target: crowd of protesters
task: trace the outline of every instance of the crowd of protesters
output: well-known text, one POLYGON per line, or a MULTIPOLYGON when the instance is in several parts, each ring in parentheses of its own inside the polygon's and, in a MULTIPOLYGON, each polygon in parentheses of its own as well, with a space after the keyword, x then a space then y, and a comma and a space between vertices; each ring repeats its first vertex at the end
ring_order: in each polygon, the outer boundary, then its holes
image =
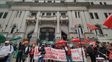
POLYGON ((87 50, 87 52, 91 59, 91 62, 96 62, 96 58, 99 57, 105 58, 103 59, 105 60, 109 60, 109 62, 112 62, 112 43, 97 43, 96 45, 92 45, 92 44, 88 46, 86 50, 87 50))
MULTIPOLYGON (((9 42, 11 41, 5 41, 5 45, 0 48, 0 57, 0 62, 12 62, 12 58, 11 60, 12 56, 11 57, 12 54, 16 56, 13 56, 16 60, 16 62, 25 62, 27 59, 28 56, 30 59, 29 61, 31 62, 35 62, 34 57, 35 46, 39 46, 38 50, 39 50, 40 53, 38 54, 40 54, 37 62, 42 62, 46 61, 44 59, 45 53, 46 55, 45 47, 50 47, 58 49, 64 49, 65 51, 67 62, 73 62, 72 60, 71 53, 71 49, 74 48, 78 48, 73 46, 73 45, 71 46, 66 43, 62 45, 63 44, 59 45, 55 44, 53 45, 47 44, 49 45, 41 43, 40 44, 38 43, 29 44, 31 43, 26 39, 25 39, 18 44, 13 44, 9 42), (1 55, 5 55, 4 56, 2 59, 1 55), (1 54, 3 51, 4 53, 5 54, 1 54), (59 47, 60 46, 62 47, 59 47)), ((90 44, 88 45, 90 46, 83 46, 83 47, 85 50, 85 55, 88 55, 85 57, 89 56, 91 60, 91 62, 96 62, 96 58, 99 57, 101 57, 105 59, 105 60, 109 60, 109 62, 112 62, 112 43, 96 43, 96 45, 90 44)), ((56 61, 50 60, 50 62, 54 62, 56 61)))

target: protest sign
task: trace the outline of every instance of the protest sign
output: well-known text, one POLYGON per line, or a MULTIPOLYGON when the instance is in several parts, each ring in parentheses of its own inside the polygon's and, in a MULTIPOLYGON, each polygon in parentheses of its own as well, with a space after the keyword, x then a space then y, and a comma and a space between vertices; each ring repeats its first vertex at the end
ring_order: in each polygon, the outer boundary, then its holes
MULTIPOLYGON (((66 55, 64 50, 62 49, 56 49, 49 47, 45 47, 46 53, 44 59, 48 60, 48 59, 52 60, 61 61, 68 61, 66 59, 66 55)), ((84 50, 82 47, 83 53, 84 56, 82 56, 81 52, 82 54, 81 49, 82 48, 78 48, 76 49, 71 49, 72 55, 72 60, 75 61, 83 61, 82 57, 84 57, 84 60, 86 60, 84 50)), ((39 54, 38 47, 35 48, 34 59, 38 59, 39 54)))
POLYGON ((85 54, 83 47, 81 51, 81 48, 73 49, 71 51, 72 51, 72 59, 73 61, 83 61, 83 58, 82 57, 84 57, 84 61, 86 61, 85 54), (82 54, 82 51, 83 51, 83 54, 82 54), (83 55, 83 56, 82 56, 83 55))
POLYGON ((34 59, 37 60, 39 55, 38 46, 36 46, 34 52, 34 59))

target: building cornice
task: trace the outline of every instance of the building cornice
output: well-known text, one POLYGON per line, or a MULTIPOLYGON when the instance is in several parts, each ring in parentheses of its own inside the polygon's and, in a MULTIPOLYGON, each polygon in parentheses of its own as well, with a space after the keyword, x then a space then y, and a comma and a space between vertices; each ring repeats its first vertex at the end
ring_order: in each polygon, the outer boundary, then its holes
POLYGON ((90 3, 88 2, 75 2, 77 3, 72 2, 58 3, 42 3, 28 2, 7 2, 7 3, 11 8, 9 9, 14 10, 25 10, 38 11, 61 11, 74 10, 81 10, 94 9, 112 9, 112 5, 97 5, 99 4, 90 5, 90 3))
POLYGON ((101 5, 95 4, 97 5, 90 5, 86 7, 89 9, 112 9, 112 5, 101 5))
POLYGON ((90 3, 86 2, 76 2, 78 3, 71 2, 59 3, 41 3, 29 2, 7 2, 7 4, 14 6, 19 6, 17 5, 21 6, 25 5, 23 6, 86 6, 90 3))

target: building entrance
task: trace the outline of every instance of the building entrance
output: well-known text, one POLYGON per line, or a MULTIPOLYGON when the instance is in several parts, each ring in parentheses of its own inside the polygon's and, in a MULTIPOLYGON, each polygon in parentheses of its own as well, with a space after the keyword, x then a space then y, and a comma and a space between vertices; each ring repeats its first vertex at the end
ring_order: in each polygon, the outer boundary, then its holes
POLYGON ((49 27, 42 27, 44 28, 40 28, 40 37, 39 35, 40 39, 40 40, 44 40, 53 41, 55 37, 55 28, 49 27))

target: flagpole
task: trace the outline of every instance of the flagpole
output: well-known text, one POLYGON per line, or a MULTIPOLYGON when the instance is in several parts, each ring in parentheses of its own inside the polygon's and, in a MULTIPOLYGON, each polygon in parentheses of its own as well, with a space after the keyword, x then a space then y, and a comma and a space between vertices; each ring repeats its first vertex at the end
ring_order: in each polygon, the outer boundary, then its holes
POLYGON ((79 31, 80 26, 78 26, 78 32, 80 41, 81 51, 83 62, 84 62, 84 56, 82 46, 81 42, 81 38, 80 29, 79 31))

